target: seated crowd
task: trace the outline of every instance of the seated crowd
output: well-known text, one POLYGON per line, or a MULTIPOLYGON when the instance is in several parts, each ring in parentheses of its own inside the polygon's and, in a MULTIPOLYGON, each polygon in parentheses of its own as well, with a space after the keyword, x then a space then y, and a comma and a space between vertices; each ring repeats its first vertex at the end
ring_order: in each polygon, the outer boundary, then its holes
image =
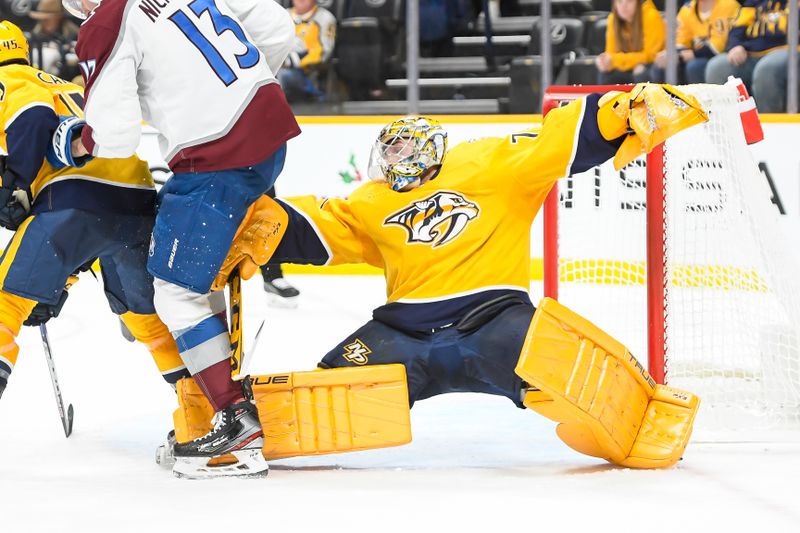
MULTIPOLYGON (((786 110, 788 0, 687 0, 677 13, 676 40, 679 83, 724 83, 730 75, 743 79, 762 112, 782 112, 786 110)), ((361 87, 344 73, 336 76, 337 17, 347 22, 348 30, 354 26, 353 21, 363 21, 365 12, 354 8, 361 0, 318 0, 288 0, 276 0, 286 6, 296 23, 296 43, 277 78, 292 103, 352 100, 387 99, 390 92, 382 86, 361 87)), ((596 80, 580 79, 582 83, 614 84, 647 81, 664 82, 666 65, 666 25, 662 9, 664 0, 574 0, 574 7, 555 16, 581 18, 605 34, 604 48, 593 53, 584 48, 574 52, 594 62, 597 71, 596 80)), ((504 20, 537 20, 538 3, 528 0, 419 0, 421 47, 422 56, 447 57, 460 55, 453 43, 462 35, 485 36, 489 74, 508 66, 514 57, 491 57, 492 26, 499 27, 504 20), (534 16, 525 17, 525 6, 534 8, 534 16)), ((70 80, 80 78, 73 48, 79 27, 63 13, 60 0, 42 0, 22 3, 11 0, 0 0, 0 15, 23 27, 30 36, 34 63, 51 73, 70 80)), ((404 0, 368 0, 366 6, 375 9, 382 48, 379 80, 404 76, 404 0), (393 24, 384 24, 387 16, 393 24)))

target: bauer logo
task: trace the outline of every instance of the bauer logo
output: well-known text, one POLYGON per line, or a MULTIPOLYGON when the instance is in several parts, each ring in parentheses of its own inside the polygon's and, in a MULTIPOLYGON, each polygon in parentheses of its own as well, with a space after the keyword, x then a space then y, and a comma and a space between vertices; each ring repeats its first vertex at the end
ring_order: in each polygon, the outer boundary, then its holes
POLYGON ((285 374, 283 375, 276 375, 258 376, 254 378, 253 385, 281 385, 290 383, 290 375, 285 374))
POLYGON ((367 364, 369 360, 367 356, 372 352, 360 339, 356 338, 353 342, 344 346, 345 352, 343 356, 346 360, 357 365, 363 365, 367 364))
POLYGON ((175 257, 179 244, 179 239, 174 239, 172 246, 171 252, 169 256, 168 263, 168 268, 172 270, 175 257))
POLYGON ((411 205, 389 216, 384 222, 384 226, 391 225, 399 225, 408 232, 407 243, 431 244, 434 249, 454 241, 464 230, 469 222, 477 218, 481 211, 477 204, 456 193, 447 191, 440 191, 425 199, 415 202, 411 205))

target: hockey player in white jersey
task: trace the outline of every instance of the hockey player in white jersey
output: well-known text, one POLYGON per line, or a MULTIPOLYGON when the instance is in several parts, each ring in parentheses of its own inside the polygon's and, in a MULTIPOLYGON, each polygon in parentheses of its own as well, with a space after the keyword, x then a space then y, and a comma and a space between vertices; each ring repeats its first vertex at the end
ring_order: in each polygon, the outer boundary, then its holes
POLYGON ((299 134, 298 126, 275 77, 294 41, 294 25, 286 11, 273 0, 103 0, 102 4, 84 0, 62 0, 68 11, 84 19, 76 49, 87 85, 86 120, 63 120, 54 136, 54 149, 64 163, 78 166, 90 157, 118 158, 133 155, 139 143, 142 119, 158 129, 161 152, 174 174, 161 191, 147 269, 155 276, 155 306, 175 338, 185 364, 217 412, 216 425, 207 436, 175 446, 176 474, 190 477, 216 475, 264 474, 268 468, 260 453, 263 433, 254 407, 240 383, 231 379, 230 348, 223 293, 209 290, 248 207, 272 186, 283 167, 287 140, 299 134), (240 463, 207 468, 208 459, 232 453, 240 463))

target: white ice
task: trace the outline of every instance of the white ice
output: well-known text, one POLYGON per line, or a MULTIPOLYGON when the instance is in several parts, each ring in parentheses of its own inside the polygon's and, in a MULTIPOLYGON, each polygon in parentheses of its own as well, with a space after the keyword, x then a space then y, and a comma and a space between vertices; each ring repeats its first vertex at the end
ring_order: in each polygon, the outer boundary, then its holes
MULTIPOLYGON (((60 424, 37 329, 25 328, 19 339, 21 354, 0 408, 0 532, 160 532, 165 531, 234 533, 240 531, 404 531, 591 531, 742 531, 777 532, 800 531, 800 435, 791 432, 778 437, 746 434, 738 443, 717 443, 696 438, 677 467, 663 471, 638 471, 616 468, 569 450, 554 436, 553 424, 500 398, 469 394, 449 395, 420 402, 412 411, 414 442, 406 447, 274 462, 266 480, 180 481, 154 463, 154 450, 170 427, 175 395, 161 379, 144 347, 125 342, 104 298, 101 285, 84 273, 59 317, 48 325, 64 399, 75 406, 74 434, 65 440, 60 424)), ((310 369, 324 353, 370 317, 370 310, 383 301, 383 279, 378 277, 295 276, 290 279, 303 291, 298 310, 270 309, 256 279, 245 284, 245 335, 248 345, 263 317, 267 325, 253 358, 251 374, 310 369)))

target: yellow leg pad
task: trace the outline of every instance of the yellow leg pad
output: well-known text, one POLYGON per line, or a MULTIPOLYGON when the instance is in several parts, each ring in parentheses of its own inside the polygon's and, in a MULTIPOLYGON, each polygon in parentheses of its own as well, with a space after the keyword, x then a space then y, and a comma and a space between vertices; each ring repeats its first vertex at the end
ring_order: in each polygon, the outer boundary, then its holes
POLYGON ((405 368, 401 365, 374 365, 355 368, 344 368, 259 377, 255 379, 253 387, 264 432, 264 456, 268 459, 308 455, 317 455, 380 448, 405 444, 411 441, 410 416, 405 368))
POLYGON ((214 410, 193 378, 183 378, 176 383, 176 389, 179 407, 174 411, 173 416, 176 440, 181 444, 204 435, 212 429, 211 419, 214 415, 214 410))
MULTIPOLYGON (((405 368, 401 365, 373 365, 361 367, 299 372, 253 377, 253 390, 264 433, 263 455, 269 460, 296 456, 319 455, 403 445, 411 441, 410 416, 405 368)), ((175 413, 176 438, 180 442, 203 435, 210 430, 213 411, 197 385, 191 380, 181 380, 178 384, 179 409, 175 413)))
POLYGON ((524 400, 526 406, 559 423, 557 434, 570 447, 585 454, 603 458, 615 464, 641 468, 669 467, 679 459, 688 441, 699 401, 693 394, 666 387, 657 386, 642 365, 617 341, 585 319, 553 300, 546 297, 540 304, 533 319, 516 370, 517 374, 539 391, 530 391, 524 400))

